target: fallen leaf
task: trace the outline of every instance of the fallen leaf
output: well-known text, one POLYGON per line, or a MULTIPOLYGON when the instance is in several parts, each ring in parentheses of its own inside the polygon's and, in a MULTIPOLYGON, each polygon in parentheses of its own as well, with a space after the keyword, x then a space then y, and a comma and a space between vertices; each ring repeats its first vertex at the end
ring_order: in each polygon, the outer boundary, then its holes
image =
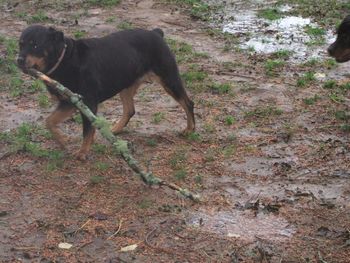
POLYGON ((238 234, 232 233, 228 233, 227 237, 228 236, 229 237, 238 238, 242 237, 238 234))
POLYGON ((59 243, 58 247, 62 249, 70 249, 73 245, 68 243, 62 242, 63 243, 59 243))
POLYGON ((137 244, 133 244, 135 245, 131 245, 124 247, 123 247, 119 250, 122 252, 126 252, 135 250, 138 246, 137 244))

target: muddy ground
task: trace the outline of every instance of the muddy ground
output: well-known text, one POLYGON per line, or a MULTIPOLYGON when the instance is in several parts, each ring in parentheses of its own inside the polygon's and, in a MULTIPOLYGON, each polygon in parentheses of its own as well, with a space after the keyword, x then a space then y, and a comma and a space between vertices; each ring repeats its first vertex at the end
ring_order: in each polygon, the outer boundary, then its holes
MULTIPOLYGON (((133 1, 125 0, 115 6, 97 6, 89 1, 25 1, 1 1, 0 50, 1 65, 0 114, 0 262, 350 262, 350 192, 349 95, 348 76, 350 64, 335 65, 325 57, 316 62, 299 64, 287 62, 273 69, 265 63, 274 56, 238 49, 236 40, 220 33, 206 22, 194 19, 187 10, 176 5, 148 0, 133 1), (126 27, 162 28, 176 55, 190 94, 196 105, 197 133, 185 138, 179 134, 186 124, 184 112, 157 84, 146 83, 136 97, 136 114, 120 137, 130 141, 134 156, 148 169, 161 178, 176 183, 201 195, 202 202, 194 203, 165 188, 148 187, 142 183, 99 134, 87 161, 77 161, 71 156, 81 143, 81 125, 78 117, 67 121, 61 128, 74 139, 67 150, 61 151, 44 128, 44 119, 54 107, 54 103, 47 100, 45 91, 11 66, 15 52, 10 40, 16 40, 27 24, 34 22, 53 25, 70 35, 77 37, 96 37, 126 27), (59 248, 59 244, 64 242, 73 245, 70 249, 59 248), (137 245, 136 249, 126 252, 120 250, 131 245, 137 245), (308 72, 313 72, 316 77, 308 78, 308 72)), ((117 97, 102 104, 98 113, 113 122, 121 116, 121 103, 117 97)))

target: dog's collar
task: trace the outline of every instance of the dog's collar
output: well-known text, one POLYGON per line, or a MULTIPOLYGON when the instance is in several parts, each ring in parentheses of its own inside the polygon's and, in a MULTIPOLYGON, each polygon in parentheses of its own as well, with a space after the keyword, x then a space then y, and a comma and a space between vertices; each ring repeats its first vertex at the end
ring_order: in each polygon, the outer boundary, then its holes
POLYGON ((48 75, 49 75, 53 73, 58 67, 62 61, 64 56, 66 52, 67 46, 67 44, 65 44, 61 54, 58 60, 54 66, 45 74, 48 75))

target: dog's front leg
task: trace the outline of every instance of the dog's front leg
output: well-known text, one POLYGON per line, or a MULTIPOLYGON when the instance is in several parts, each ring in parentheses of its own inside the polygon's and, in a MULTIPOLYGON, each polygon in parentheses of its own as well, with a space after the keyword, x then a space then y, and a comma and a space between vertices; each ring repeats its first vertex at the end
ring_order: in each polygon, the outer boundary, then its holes
POLYGON ((60 101, 57 107, 53 113, 46 119, 46 125, 52 134, 55 141, 58 142, 63 149, 68 139, 63 133, 59 130, 58 125, 68 118, 75 112, 75 108, 73 105, 69 103, 64 101, 60 101))
MULTIPOLYGON (((82 114, 83 126, 83 142, 80 148, 75 154, 76 158, 80 160, 85 160, 89 151, 94 140, 95 131, 95 127, 93 127, 91 122, 82 114)), ((84 102, 90 109, 95 115, 97 111, 97 104, 85 101, 84 102)))

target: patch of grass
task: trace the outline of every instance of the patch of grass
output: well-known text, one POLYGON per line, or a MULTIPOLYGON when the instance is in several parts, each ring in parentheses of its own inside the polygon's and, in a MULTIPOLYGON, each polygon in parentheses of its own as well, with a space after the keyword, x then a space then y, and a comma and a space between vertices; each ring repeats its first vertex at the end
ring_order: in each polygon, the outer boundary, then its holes
POLYGON ((193 141, 201 141, 201 135, 199 133, 195 132, 192 132, 188 134, 187 133, 186 137, 188 140, 193 141))
POLYGON ((109 169, 111 167, 109 163, 101 162, 103 161, 97 161, 95 164, 95 168, 100 171, 105 171, 109 169))
POLYGON ((337 120, 348 121, 350 120, 350 113, 345 111, 336 111, 335 113, 335 117, 337 120))
MULTIPOLYGON (((15 39, 4 37, 0 35, 0 47, 3 46, 5 50, 5 52, 4 56, 0 56, 0 68, 1 72, 3 72, 7 74, 11 74, 18 73, 18 69, 16 65, 16 57, 18 48, 18 44, 16 39, 15 39)), ((0 82, 1 84, 1 79, 0 82)))
POLYGON ((163 112, 157 112, 153 114, 152 119, 152 123, 158 124, 165 119, 165 113, 163 112))
POLYGON ((304 27, 304 29, 307 35, 308 33, 308 35, 313 37, 324 36, 326 34, 326 30, 320 27, 315 27, 308 25, 304 27))
POLYGON ((276 4, 284 4, 288 3, 293 5, 291 12, 294 15, 305 17, 310 17, 315 19, 322 26, 333 27, 339 23, 344 17, 350 13, 350 4, 348 1, 328 0, 279 0, 276 4))
POLYGON ((235 117, 231 115, 227 115, 226 117, 225 115, 224 122, 225 124, 229 126, 233 125, 236 121, 235 117))
POLYGON ((306 46, 321 46, 325 44, 326 43, 325 38, 317 37, 319 38, 314 38, 304 44, 308 45, 306 46))
POLYGON ((282 49, 280 50, 279 50, 271 54, 272 59, 273 58, 276 58, 281 60, 285 60, 289 59, 289 58, 293 52, 289 50, 286 50, 282 49))
POLYGON ((16 74, 10 79, 9 84, 10 96, 13 97, 17 97, 21 96, 24 92, 24 86, 23 88, 24 81, 21 77, 16 74))
POLYGON ((237 149, 236 145, 227 145, 229 146, 225 146, 222 150, 222 154, 223 154, 225 158, 229 158, 233 156, 232 155, 236 152, 236 147, 237 149))
POLYGON ((266 74, 270 76, 274 76, 278 75, 278 72, 280 72, 282 67, 285 65, 285 62, 279 59, 275 60, 268 59, 265 63, 264 66, 266 74))
POLYGON ((173 53, 175 54, 177 62, 180 64, 185 63, 189 63, 199 61, 197 60, 208 58, 208 54, 194 51, 192 46, 189 44, 184 42, 169 38, 166 38, 166 41, 173 53))
POLYGON ((337 82, 334 80, 327 80, 323 85, 324 88, 327 89, 335 89, 333 88, 337 87, 337 82))
POLYGON ((96 175, 98 176, 91 176, 89 180, 90 182, 90 184, 95 185, 102 183, 105 179, 104 177, 100 176, 96 175))
POLYGON ((33 93, 37 92, 41 92, 46 90, 46 86, 41 80, 37 79, 34 81, 33 81, 29 87, 29 90, 33 92, 33 93))
POLYGON ((213 162, 218 155, 218 153, 217 149, 213 148, 209 148, 205 153, 204 156, 204 160, 207 162, 213 162))
POLYGON ((194 180, 197 185, 198 184, 202 184, 203 180, 203 179, 202 175, 198 174, 194 177, 194 180))
POLYGON ((105 21, 107 22, 105 23, 111 23, 115 22, 116 18, 111 16, 112 17, 107 17, 105 21))
POLYGON ((315 70, 315 68, 321 68, 330 69, 334 68, 338 65, 334 58, 328 58, 324 60, 321 60, 317 58, 313 58, 307 61, 303 64, 300 65, 303 67, 309 67, 313 69, 311 70, 315 70))
POLYGON ((332 92, 334 93, 329 94, 329 98, 332 99, 330 100, 336 103, 343 103, 345 100, 344 95, 337 92, 332 92))
POLYGON ((208 73, 200 69, 199 69, 198 65, 195 64, 190 66, 190 69, 185 72, 181 74, 181 77, 185 83, 187 88, 193 91, 198 92, 202 92, 207 90, 208 86, 208 73))
POLYGON ((48 108, 50 105, 49 98, 46 94, 42 93, 41 92, 38 96, 38 103, 40 107, 44 108, 48 108))
POLYGON ((212 133, 216 131, 216 129, 214 125, 210 123, 204 123, 203 127, 206 133, 212 133))
POLYGON ((169 158, 169 163, 172 169, 178 169, 182 168, 184 164, 187 159, 187 154, 186 149, 180 149, 173 152, 173 153, 170 159, 169 158))
POLYGON ((342 124, 344 125, 340 125, 342 126, 340 127, 343 132, 350 133, 350 124, 342 124))
POLYGON ((49 21, 50 19, 47 14, 46 14, 44 10, 38 10, 36 13, 31 16, 27 16, 26 19, 27 23, 31 24, 38 23, 44 23, 49 21))
POLYGON ((304 87, 310 84, 316 80, 314 72, 306 72, 305 74, 297 79, 297 84, 295 84, 299 87, 304 87))
POLYGON ((331 69, 337 66, 338 65, 335 59, 331 58, 329 59, 325 59, 323 63, 323 64, 326 68, 331 69))
POLYGON ((121 1, 119 0, 85 0, 88 4, 95 5, 103 7, 109 7, 118 5, 121 1))
POLYGON ((258 11, 258 17, 264 18, 264 19, 272 21, 277 20, 281 18, 282 18, 282 13, 276 8, 269 8, 265 9, 262 9, 258 11))
POLYGON ((146 144, 149 146, 153 147, 157 146, 158 143, 156 139, 152 138, 148 138, 147 140, 146 138, 146 144))
POLYGON ((275 116, 278 116, 282 114, 284 112, 281 110, 274 106, 267 106, 265 107, 258 107, 255 109, 251 111, 246 112, 245 115, 246 118, 254 118, 263 119, 275 116))
POLYGON ((186 179, 187 175, 187 171, 185 169, 181 169, 174 172, 174 177, 178 180, 182 180, 186 179))
POLYGON ((227 94, 231 92, 232 90, 232 85, 229 83, 215 83, 209 88, 211 89, 213 93, 222 94, 227 94))
POLYGON ((132 23, 127 21, 123 21, 121 22, 117 25, 117 27, 118 29, 123 30, 133 29, 134 27, 132 23))
POLYGON ((4 141, 9 144, 9 148, 10 152, 22 152, 27 153, 35 157, 44 158, 51 160, 60 160, 63 156, 63 152, 55 150, 48 150, 41 147, 40 142, 43 138, 49 138, 48 132, 44 129, 42 127, 27 123, 23 123, 14 131, 6 133, 2 133, 1 138, 4 141))
POLYGON ((73 36, 77 39, 79 39, 84 37, 88 34, 87 33, 86 31, 77 30, 73 32, 73 36))
POLYGON ((232 133, 230 135, 229 133, 227 137, 228 141, 232 142, 236 142, 237 141, 237 137, 236 134, 232 133))
POLYGON ((183 8, 186 8, 189 12, 192 17, 196 19, 199 19, 203 21, 208 21, 210 17, 210 9, 211 9, 209 5, 200 0, 163 0, 163 2, 171 4, 174 4, 183 8))
POLYGON ((317 94, 312 97, 308 98, 304 98, 303 101, 306 105, 314 105, 320 98, 317 94))
POLYGON ((137 204, 139 208, 144 209, 146 209, 152 207, 153 203, 153 201, 149 199, 145 199, 147 198, 143 199, 137 204))
POLYGON ((311 59, 305 62, 304 65, 304 66, 311 67, 315 66, 319 64, 320 64, 320 59, 318 58, 311 58, 311 59))

